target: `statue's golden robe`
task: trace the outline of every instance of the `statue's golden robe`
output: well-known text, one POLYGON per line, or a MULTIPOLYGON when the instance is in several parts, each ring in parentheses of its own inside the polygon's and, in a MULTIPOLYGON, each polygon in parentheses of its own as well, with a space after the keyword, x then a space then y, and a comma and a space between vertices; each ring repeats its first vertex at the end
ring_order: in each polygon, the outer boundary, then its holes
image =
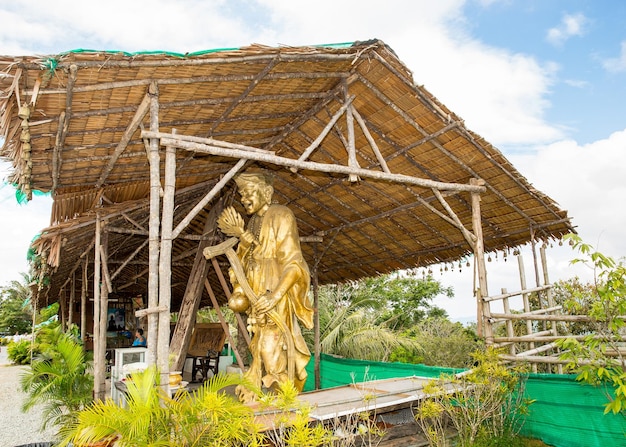
MULTIPOLYGON (((310 273, 302 254, 295 218, 292 212, 285 206, 272 204, 264 214, 257 236, 258 244, 247 245, 241 241, 237 249, 237 254, 241 261, 249 284, 257 296, 274 291, 278 285, 283 274, 288 269, 295 269, 297 273, 295 282, 277 303, 274 310, 285 323, 293 339, 295 360, 294 383, 298 389, 302 391, 307 375, 305 368, 311 355, 301 334, 298 319, 308 330, 313 328, 313 310, 309 302, 310 273)), ((251 341, 252 362, 246 377, 256 384, 269 388, 288 379, 287 344, 283 332, 271 319, 250 315, 257 320, 256 328, 251 341)), ((241 290, 231 274, 235 291, 241 290)))

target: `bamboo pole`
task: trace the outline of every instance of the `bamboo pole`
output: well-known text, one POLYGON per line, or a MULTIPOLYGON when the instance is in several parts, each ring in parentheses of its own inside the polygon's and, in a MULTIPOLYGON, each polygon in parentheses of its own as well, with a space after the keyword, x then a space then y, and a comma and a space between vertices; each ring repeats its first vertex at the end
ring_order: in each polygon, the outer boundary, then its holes
POLYGON ((554 341, 554 339, 568 338, 564 336, 548 339, 546 336, 551 336, 551 331, 543 331, 541 332, 537 332, 530 336, 529 335, 500 337, 494 337, 494 343, 502 344, 506 344, 518 342, 539 341, 545 342, 546 341, 554 341))
MULTIPOLYGON (((154 308, 158 306, 159 286, 159 243, 160 221, 159 215, 160 211, 160 170, 159 141, 153 137, 150 141, 150 187, 149 252, 148 291, 148 308, 154 308)), ((148 314, 147 345, 147 364, 156 364, 157 360, 158 316, 154 314, 148 314)), ((159 111, 158 88, 156 83, 152 83, 149 88, 150 100, 150 130, 156 132, 159 127, 159 111)))
MULTIPOLYGON (((101 296, 103 289, 101 286, 101 249, 101 222, 98 215, 96 219, 95 234, 96 250, 94 250, 94 284, 93 282, 94 292, 93 336, 94 352, 94 398, 97 400, 104 400, 105 388, 105 367, 103 363, 105 349, 102 349, 102 339, 103 325, 101 319, 102 312, 101 311, 103 304, 101 296)), ((106 325, 106 316, 104 322, 106 325)))
POLYGON ((53 151, 52 168, 52 178, 53 182, 52 189, 54 192, 58 186, 58 181, 60 176, 62 156, 61 153, 65 144, 65 140, 69 127, 69 123, 72 116, 72 105, 75 82, 77 77, 78 67, 74 64, 69 65, 69 74, 66 89, 66 96, 65 101, 66 105, 65 110, 59 115, 59 124, 56 137, 55 144, 53 151))
MULTIPOLYGON (((491 317, 495 319, 527 320, 528 322, 537 321, 550 321, 573 322, 590 322, 597 321, 587 315, 559 315, 549 314, 545 315, 529 313, 519 314, 492 313, 491 317)), ((618 319, 626 321, 626 316, 619 316, 618 319)))
POLYGON ((176 238, 180 233, 193 219, 221 190, 247 162, 245 159, 240 159, 218 182, 196 205, 181 221, 173 231, 172 237, 176 238))
MULTIPOLYGON (((522 290, 527 290, 524 261, 521 253, 517 255, 518 263, 518 267, 520 279, 520 286, 522 290)), ((523 293, 522 295, 524 311, 526 313, 531 312, 529 298, 529 293, 523 293)), ((527 335, 531 335, 533 332, 532 321, 528 320, 527 319, 526 324, 527 335)), ((535 346, 534 342, 530 341, 529 344, 529 348, 532 350, 535 346)), ((533 372, 537 373, 537 367, 533 363, 532 368, 533 372)))
POLYGON ((522 356, 538 354, 544 352, 551 350, 557 347, 556 343, 554 342, 535 348, 534 349, 522 352, 519 353, 518 356, 522 356))
POLYGON ((87 276, 88 261, 86 257, 82 264, 82 271, 81 294, 80 319, 80 336, 83 343, 83 348, 86 349, 86 339, 87 333, 86 322, 87 290, 88 274, 87 276))
POLYGON ((452 221, 445 219, 452 224, 460 230, 465 239, 473 250, 477 237, 469 231, 465 227, 457 215, 452 209, 438 189, 432 189, 433 193, 443 207, 448 213, 452 221))
MULTIPOLYGON (((542 266, 544 281, 544 286, 550 286, 546 291, 548 306, 554 307, 556 303, 553 297, 552 288, 550 284, 546 254, 545 246, 543 244, 540 250, 540 257, 542 266)), ((554 320, 551 324, 551 329, 554 336, 558 335, 557 323, 554 320)), ((562 365, 557 365, 557 373, 562 374, 563 370, 562 365)))
POLYGON ((510 298, 510 297, 537 292, 542 291, 548 289, 552 287, 551 285, 540 286, 521 290, 513 292, 509 292, 485 298, 485 301, 493 301, 510 298))
POLYGON ((70 294, 68 307, 67 312, 67 320, 66 329, 69 329, 73 322, 74 308, 76 295, 75 291, 76 283, 76 275, 74 270, 71 274, 71 279, 70 294))
MULTIPOLYGON (((513 324, 511 320, 506 320, 506 328, 508 337, 514 337, 514 329, 513 324)), ((503 299, 503 305, 504 313, 509 314, 511 313, 510 305, 508 297, 503 299)), ((511 344, 509 348, 511 355, 515 355, 515 345, 511 344)), ((506 287, 501 289, 502 295, 507 293, 506 287)), ((494 337, 494 342, 496 342, 495 339, 494 337)))
MULTIPOLYGON (((350 105, 356 96, 349 96, 346 100, 342 106, 337 111, 323 129, 321 133, 309 145, 302 153, 298 159, 298 161, 305 161, 310 155, 319 145, 328 134, 333 127, 337 121, 350 105)), ((296 172, 298 169, 292 169, 292 172, 296 172)))
POLYGON ((237 149, 227 149, 211 145, 189 142, 166 133, 150 132, 142 132, 143 136, 149 138, 160 138, 163 145, 172 145, 182 149, 214 155, 272 163, 280 166, 293 167, 298 169, 350 175, 354 174, 360 177, 414 185, 426 188, 436 188, 441 190, 463 192, 486 192, 484 184, 462 184, 448 183, 419 178, 401 174, 388 174, 383 172, 366 169, 312 162, 300 161, 289 158, 237 149))
MULTIPOLYGON (((493 344, 493 336, 491 324, 489 320, 491 316, 488 302, 483 302, 483 297, 488 296, 487 277, 484 255, 484 245, 481 218, 480 202, 481 198, 478 192, 471 192, 472 219, 473 234, 477 238, 473 246, 476 269, 476 273, 478 277, 478 287, 476 288, 477 310, 477 327, 479 336, 484 336, 487 345, 493 344)), ((470 181, 470 185, 475 186, 483 186, 485 181, 473 177, 470 181)))
MULTIPOLYGON (((348 166, 351 168, 358 168, 360 167, 357 160, 356 153, 355 139, 354 124, 354 120, 352 105, 352 101, 348 106, 345 111, 346 117, 346 122, 348 137, 347 145, 348 157, 348 166)), ((351 174, 349 177, 350 182, 354 183, 359 180, 358 176, 351 174)), ((344 80, 345 88, 344 90, 345 94, 346 100, 349 99, 347 95, 347 80, 344 80)))
POLYGON ((162 213, 161 224, 160 252, 159 265, 159 308, 166 309, 158 314, 157 349, 157 363, 161 376, 161 384, 164 388, 169 389, 169 352, 170 330, 171 280, 172 248, 172 236, 176 176, 176 149, 167 145, 165 158, 162 213))
POLYGON ((381 152, 376 142, 372 136, 365 122, 362 117, 354 106, 355 105, 351 105, 350 109, 354 117, 359 125, 371 148, 377 160, 380 165, 382 170, 387 173, 391 173, 386 161, 381 152))
POLYGON ((144 249, 144 248, 149 242, 148 238, 136 248, 122 263, 111 276, 111 279, 114 279, 132 260, 140 251, 144 249))

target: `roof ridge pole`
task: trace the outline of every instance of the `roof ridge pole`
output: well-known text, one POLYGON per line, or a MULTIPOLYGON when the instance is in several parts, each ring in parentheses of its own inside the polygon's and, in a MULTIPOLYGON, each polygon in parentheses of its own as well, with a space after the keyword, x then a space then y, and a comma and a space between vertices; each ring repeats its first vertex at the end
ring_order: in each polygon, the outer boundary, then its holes
MULTIPOLYGON (((493 344, 493 336, 491 324, 489 320, 491 318, 490 313, 489 303, 483 300, 488 297, 487 276, 484 255, 484 244, 481 219, 480 201, 481 201, 480 193, 471 191, 472 219, 473 232, 476 239, 474 246, 474 254, 478 279, 478 287, 476 288, 477 310, 477 331, 479 336, 483 336, 488 346, 493 344)), ((469 184, 475 186, 484 186, 484 180, 475 178, 470 178, 469 184)))
MULTIPOLYGON (((149 154, 150 174, 150 194, 149 243, 148 301, 148 308, 156 308, 158 304, 159 284, 159 245, 160 219, 159 215, 160 209, 160 193, 161 189, 160 180, 159 140, 151 137, 149 154)), ((157 329, 158 317, 154 312, 147 315, 148 321, 147 341, 148 341, 147 364, 156 364, 157 356, 157 342, 158 334, 157 329)), ((147 92, 150 96, 150 130, 155 132, 159 131, 159 93, 157 83, 152 81, 147 92)))

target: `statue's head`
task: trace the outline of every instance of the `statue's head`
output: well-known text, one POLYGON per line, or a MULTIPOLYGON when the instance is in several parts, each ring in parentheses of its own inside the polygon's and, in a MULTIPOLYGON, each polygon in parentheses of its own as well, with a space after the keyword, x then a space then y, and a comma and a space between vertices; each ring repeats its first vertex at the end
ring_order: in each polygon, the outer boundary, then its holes
POLYGON ((261 172, 249 172, 237 175, 235 179, 241 198, 241 202, 248 214, 254 214, 270 205, 273 193, 273 177, 269 174, 261 172))

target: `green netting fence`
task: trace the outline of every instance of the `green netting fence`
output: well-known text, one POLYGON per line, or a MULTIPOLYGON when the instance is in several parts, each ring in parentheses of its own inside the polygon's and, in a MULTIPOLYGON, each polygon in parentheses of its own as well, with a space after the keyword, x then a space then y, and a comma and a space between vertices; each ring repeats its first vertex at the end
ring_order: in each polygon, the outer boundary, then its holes
MULTIPOLYGON (((576 382, 574 375, 539 374, 530 374, 526 386, 526 396, 534 401, 526 418, 521 435, 539 439, 548 444, 557 447, 609 447, 626 446, 626 417, 622 415, 604 414, 604 404, 607 400, 605 390, 576 382)), ((462 370, 413 364, 375 362, 338 358, 328 355, 322 354, 320 363, 321 389, 351 384, 355 382, 414 376, 437 378, 442 374, 452 374, 462 370)), ((303 391, 312 391, 314 387, 314 363, 312 360, 307 367, 308 378, 303 391)))

